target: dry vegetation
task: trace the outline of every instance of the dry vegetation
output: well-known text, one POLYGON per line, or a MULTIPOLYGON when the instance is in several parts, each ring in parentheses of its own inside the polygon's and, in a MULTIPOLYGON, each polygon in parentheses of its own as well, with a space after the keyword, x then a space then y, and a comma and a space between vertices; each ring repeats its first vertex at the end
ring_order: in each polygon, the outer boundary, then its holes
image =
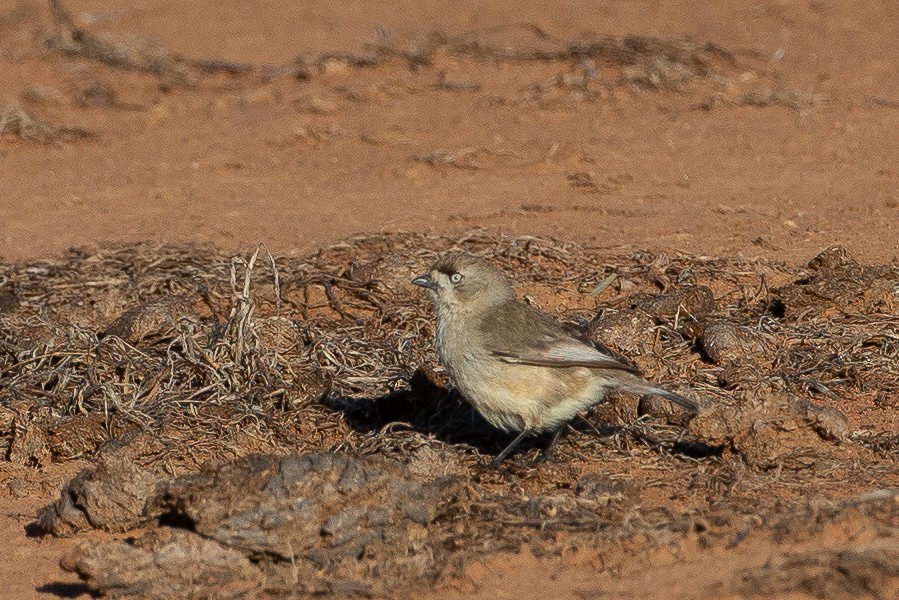
MULTIPOLYGON (((553 239, 495 237, 476 230, 460 239, 405 235, 360 237, 304 257, 272 256, 263 246, 249 258, 229 257, 213 249, 137 245, 73 251, 62 261, 3 265, 0 445, 9 461, 34 466, 79 457, 95 458, 100 466, 79 476, 41 516, 41 527, 60 535, 95 527, 119 532, 152 522, 161 526, 137 544, 84 542, 64 563, 106 593, 170 597, 211 581, 279 595, 302 579, 305 591, 384 592, 455 573, 469 559, 528 543, 540 553, 629 541, 633 551, 657 543, 678 544, 701 519, 708 545, 727 544, 751 522, 773 532, 784 509, 800 520, 809 518, 803 497, 850 498, 865 490, 899 486, 895 408, 899 379, 896 305, 899 268, 861 266, 838 247, 827 249, 801 269, 764 261, 642 254, 617 258, 553 239), (572 324, 635 361, 647 375, 699 400, 705 408, 693 420, 649 400, 617 396, 572 426, 554 463, 535 466, 536 446, 512 458, 513 484, 481 465, 505 442, 444 385, 432 351, 433 321, 427 301, 407 280, 450 246, 482 254, 514 274, 522 290, 572 324), (323 478, 319 484, 283 481, 297 461, 323 478), (178 547, 186 562, 156 570, 139 567, 178 547), (669 499, 651 508, 633 508, 655 489, 669 499), (347 471, 367 474, 349 491, 338 491, 347 471), (278 553, 235 540, 258 539, 262 530, 278 553), (208 556, 210 545, 225 556, 215 566, 189 557, 208 556), (192 505, 204 495, 219 497, 217 510, 192 505), (287 457, 249 457, 258 451, 287 457)), ((889 491, 871 499, 883 539, 896 539, 897 505, 889 491)), ((874 591, 880 595, 895 580, 896 556, 886 553, 874 591)), ((762 571, 747 574, 788 590, 792 575, 762 571)), ((826 521, 843 519, 860 505, 830 502, 826 521)), ((823 572, 843 568, 817 555, 802 558, 823 572)))
POLYGON ((64 141, 71 141, 91 138, 93 134, 84 128, 67 126, 53 126, 37 119, 26 111, 18 103, 10 103, 0 114, 0 136, 11 135, 23 140, 33 141, 43 144, 57 144, 64 141))
MULTIPOLYGON (((51 24, 30 4, 0 15, 0 32, 12 34, 6 53, 23 52, 27 48, 154 77, 160 90, 222 86, 223 77, 233 81, 224 87, 253 89, 292 79, 308 86, 330 73, 352 69, 359 77, 354 85, 326 83, 310 88, 309 112, 331 112, 343 103, 364 103, 390 96, 427 93, 471 93, 481 95, 487 103, 554 110, 567 109, 583 103, 607 102, 645 92, 675 92, 689 107, 709 110, 721 106, 783 106, 803 111, 827 101, 823 96, 798 90, 768 73, 762 60, 748 52, 739 53, 709 43, 635 36, 561 40, 532 24, 515 24, 454 34, 434 32, 401 48, 385 34, 361 54, 338 52, 303 54, 280 65, 251 65, 214 58, 189 58, 175 54, 154 38, 118 32, 96 31, 78 26, 60 1, 48 1, 51 24), (517 71, 518 89, 508 89, 508 72, 502 85, 491 81, 499 64, 517 71), (447 69, 453 70, 453 79, 447 78, 447 69)), ((77 126, 51 126, 12 103, 0 117, 0 132, 43 143, 56 143, 93 137, 93 133, 77 126)), ((35 105, 58 103, 68 95, 75 106, 104 106, 146 111, 142 104, 117 103, 114 89, 99 81, 75 82, 73 90, 45 89, 39 86, 22 94, 22 101, 35 105)), ((487 150, 471 148, 459 150, 440 149, 413 157, 426 163, 480 169, 474 156, 487 150)))

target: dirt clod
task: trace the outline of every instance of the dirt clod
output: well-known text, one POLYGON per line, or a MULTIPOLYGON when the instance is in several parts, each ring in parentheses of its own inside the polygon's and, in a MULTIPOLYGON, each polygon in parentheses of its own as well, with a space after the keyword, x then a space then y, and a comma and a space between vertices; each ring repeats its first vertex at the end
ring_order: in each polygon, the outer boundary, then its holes
POLYGON ((833 453, 828 440, 837 441, 845 438, 848 428, 845 417, 837 410, 830 407, 819 407, 781 393, 772 392, 761 396, 746 393, 740 394, 733 400, 718 399, 689 422, 689 429, 700 441, 711 446, 727 446, 737 452, 748 465, 758 468, 803 468, 833 453))
POLYGON ((154 496, 158 478, 127 459, 110 455, 101 459, 96 467, 85 469, 64 487, 58 500, 44 507, 38 514, 37 523, 44 532, 59 536, 67 536, 92 528, 113 532, 128 531, 150 520, 154 515, 147 510, 148 500, 154 496))
POLYGON ((116 336, 131 344, 135 344, 149 337, 161 336, 170 334, 180 319, 190 318, 194 313, 193 302, 186 298, 175 297, 156 302, 148 303, 131 309, 121 315, 104 330, 103 336, 116 336))
POLYGON ((262 572, 249 559, 239 552, 184 530, 163 528, 154 530, 134 542, 100 542, 89 540, 81 542, 61 559, 62 568, 76 573, 87 583, 91 590, 110 598, 135 597, 151 599, 184 598, 240 598, 257 588, 263 580, 262 572))
POLYGON ((327 563, 355 557, 365 548, 372 553, 383 540, 407 535, 418 526, 427 526, 439 512, 441 502, 453 492, 450 480, 440 480, 432 484, 414 482, 394 467, 355 459, 343 454, 310 454, 279 458, 257 455, 224 465, 205 469, 196 475, 185 476, 166 484, 154 503, 156 512, 169 514, 172 518, 189 520, 194 531, 253 555, 269 555, 288 560, 314 553, 327 563))
POLYGON ((435 578, 441 567, 434 561, 441 549, 427 539, 427 527, 446 514, 461 490, 458 480, 444 477, 428 484, 415 481, 400 466, 380 460, 361 460, 342 454, 310 454, 285 456, 253 455, 233 462, 208 466, 195 475, 186 475, 157 486, 155 479, 132 470, 123 462, 107 460, 99 469, 82 473, 67 486, 60 501, 42 511, 38 523, 48 531, 65 535, 92 525, 109 530, 135 528, 152 515, 164 525, 133 544, 127 542, 83 543, 63 560, 64 568, 78 572, 95 591, 116 596, 141 595, 145 597, 202 596, 211 584, 225 583, 228 589, 245 591, 265 581, 265 586, 277 588, 298 587, 309 592, 355 590, 386 590, 400 582, 435 578))
POLYGON ((722 319, 708 321, 704 326, 701 341, 703 353, 714 363, 721 364, 728 362, 738 362, 753 358, 757 361, 764 361, 765 355, 765 347, 760 335, 754 334, 750 328, 738 325, 722 319))
POLYGON ((695 338, 700 329, 699 324, 704 317, 715 310, 716 305, 713 293, 707 286, 684 285, 662 294, 639 297, 630 303, 633 308, 640 310, 653 317, 659 323, 670 322, 674 329, 695 338))
POLYGON ((817 316, 828 317, 838 314, 857 312, 872 314, 894 312, 897 301, 897 285, 899 281, 899 268, 892 266, 861 266, 843 249, 837 246, 825 250, 809 262, 809 276, 787 285, 772 290, 770 302, 776 313, 782 313, 788 319, 795 320, 817 316))

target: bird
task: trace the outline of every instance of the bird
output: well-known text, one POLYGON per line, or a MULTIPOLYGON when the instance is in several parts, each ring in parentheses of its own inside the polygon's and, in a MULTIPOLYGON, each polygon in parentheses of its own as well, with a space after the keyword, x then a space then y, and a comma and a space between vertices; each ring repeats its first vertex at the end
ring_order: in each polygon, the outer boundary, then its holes
POLYGON ((662 397, 696 414, 699 408, 697 403, 643 378, 638 369, 603 349, 572 334, 555 318, 517 298, 510 278, 501 270, 483 258, 461 252, 450 252, 440 256, 428 272, 413 279, 410 283, 426 289, 436 308, 436 350, 452 384, 485 420, 500 431, 518 434, 490 463, 500 469, 502 463, 526 437, 554 432, 542 456, 547 459, 565 427, 584 410, 600 402, 612 390, 662 397))

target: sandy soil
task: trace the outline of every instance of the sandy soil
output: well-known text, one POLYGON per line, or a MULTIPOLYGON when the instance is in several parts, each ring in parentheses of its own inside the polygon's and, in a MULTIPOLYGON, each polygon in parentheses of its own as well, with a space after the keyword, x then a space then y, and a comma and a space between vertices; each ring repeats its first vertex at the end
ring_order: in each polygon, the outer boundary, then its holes
MULTIPOLYGON (((276 249, 311 248, 364 230, 450 229, 479 224, 513 232, 541 232, 617 246, 676 248, 709 253, 775 254, 789 258, 806 257, 825 244, 842 243, 861 258, 891 259, 897 255, 899 141, 895 135, 899 89, 899 50, 887 42, 898 8, 888 0, 846 6, 835 2, 721 2, 698 8, 692 2, 616 2, 586 10, 577 2, 562 2, 550 11, 498 2, 417 3, 414 9, 391 3, 372 11, 366 3, 263 3, 248 14, 221 9, 217 4, 163 2, 76 2, 70 7, 79 25, 124 34, 155 36, 174 52, 190 57, 216 57, 248 63, 285 63, 301 52, 360 51, 383 27, 397 46, 413 44, 435 30, 453 33, 528 21, 565 40, 590 30, 599 36, 635 34, 713 42, 733 52, 755 53, 760 67, 797 90, 827 97, 821 104, 801 111, 776 106, 697 110, 673 95, 646 92, 552 110, 491 104, 481 94, 451 93, 429 87, 438 80, 437 68, 412 72, 401 64, 369 73, 337 67, 315 82, 281 81, 265 85, 228 79, 193 90, 159 91, 156 78, 116 71, 94 63, 46 55, 25 42, 49 25, 44 5, 24 2, 24 23, 6 26, 24 34, 6 37, 0 84, 8 100, 37 95, 34 112, 53 123, 80 125, 98 132, 98 140, 51 149, 5 141, 0 152, 4 174, 2 255, 11 258, 51 256, 72 245, 113 240, 207 241, 240 248, 263 240, 276 249), (439 150, 455 152, 466 149, 489 152, 480 170, 418 164, 411 158, 439 150), (100 82, 115 92, 119 107, 74 107, 73 95, 100 82), (580 192, 567 177, 581 171, 614 188, 600 195, 580 192), (549 206, 552 212, 527 209, 549 206)), ((447 61, 447 76, 515 93, 566 69, 536 65, 468 67, 447 61)))
MULTIPOLYGON (((518 23, 535 24, 558 40, 572 40, 589 31, 598 37, 636 35, 716 44, 736 57, 725 73, 737 86, 789 91, 804 100, 707 104, 710 95, 732 93, 709 79, 674 90, 617 84, 615 65, 590 82, 588 99, 557 83, 561 76, 589 71, 577 61, 499 61, 440 54, 432 65, 413 68, 402 59, 363 69, 336 57, 308 78, 212 74, 190 85, 168 84, 162 77, 49 51, 42 42, 55 31, 45 2, 0 3, 0 110, 15 103, 41 122, 92 131, 92 138, 43 145, 8 133, 0 137, 0 254, 6 261, 56 257, 69 247, 119 241, 206 242, 237 251, 263 242, 280 253, 307 251, 361 232, 414 230, 453 232, 481 226, 513 234, 549 234, 615 252, 643 248, 722 256, 760 256, 798 263, 827 245, 842 244, 861 260, 886 263, 899 258, 899 49, 894 42, 899 5, 890 0, 841 3, 829 0, 756 2, 616 1, 589 6, 568 0, 541 7, 504 1, 339 2, 273 0, 229 9, 216 2, 72 0, 66 5, 80 29, 157 38, 174 56, 221 59, 254 65, 285 65, 298 55, 357 54, 381 39, 398 48, 418 48, 435 30, 451 35, 487 31, 500 46, 543 44, 525 30, 489 30, 518 23)), ((562 564, 523 554, 469 569, 467 582, 452 591, 458 598, 513 597, 536 586, 559 598, 655 596, 670 585, 672 596, 685 597, 695 577, 714 584, 707 567, 765 563, 771 541, 758 539, 723 557, 705 553, 687 571, 655 560, 651 569, 611 576, 589 555, 562 564), (508 584, 521 570, 541 574, 508 584)), ((0 470, 0 543, 9 550, 0 568, 2 598, 76 597, 85 590, 55 563, 72 541, 26 537, 35 510, 58 493, 59 485, 81 465, 68 463, 40 470, 0 470)))

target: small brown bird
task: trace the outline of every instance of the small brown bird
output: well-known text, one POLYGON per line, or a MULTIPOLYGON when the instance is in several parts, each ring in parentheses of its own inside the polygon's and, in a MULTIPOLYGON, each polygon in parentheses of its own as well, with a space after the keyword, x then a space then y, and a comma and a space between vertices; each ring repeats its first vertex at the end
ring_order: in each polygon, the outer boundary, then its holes
POLYGON ((615 389, 640 395, 655 395, 672 401, 694 412, 699 409, 696 403, 644 379, 635 368, 573 336, 554 318, 517 300, 511 283, 504 273, 483 259, 462 253, 450 253, 441 257, 427 274, 415 278, 412 283, 428 290, 437 310, 436 346, 441 361, 457 389, 489 423, 504 431, 519 432, 516 438, 494 458, 491 464, 498 467, 526 436, 548 431, 556 431, 543 455, 548 456, 565 425, 583 410, 601 401, 608 391, 615 389))

